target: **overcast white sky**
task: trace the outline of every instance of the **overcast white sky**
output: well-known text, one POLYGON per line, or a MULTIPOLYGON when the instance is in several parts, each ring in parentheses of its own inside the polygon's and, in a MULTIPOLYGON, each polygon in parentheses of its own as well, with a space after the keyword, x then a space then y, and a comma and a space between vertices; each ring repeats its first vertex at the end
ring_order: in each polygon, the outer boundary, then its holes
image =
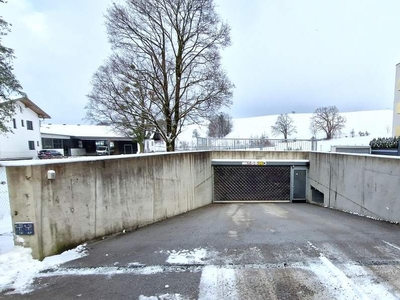
MULTIPOLYGON (((236 87, 230 113, 234 118, 293 112, 312 112, 319 106, 335 105, 342 111, 348 111, 393 108, 395 65, 400 62, 400 1, 396 0, 301 0, 215 0, 221 17, 231 25, 233 45, 223 52, 223 65, 236 87)), ((110 52, 105 31, 103 14, 112 1, 108 0, 9 0, 8 4, 0 4, 0 14, 7 21, 13 24, 11 34, 4 38, 3 44, 16 50, 15 72, 29 98, 52 116, 51 123, 84 123, 86 95, 90 90, 91 76, 107 57, 110 52)))

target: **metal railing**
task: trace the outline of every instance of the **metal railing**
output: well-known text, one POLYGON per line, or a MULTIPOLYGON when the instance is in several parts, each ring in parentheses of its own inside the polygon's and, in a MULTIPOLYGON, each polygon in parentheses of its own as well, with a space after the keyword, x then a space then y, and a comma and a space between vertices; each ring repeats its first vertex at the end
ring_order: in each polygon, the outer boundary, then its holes
POLYGON ((206 138, 198 137, 197 140, 196 150, 256 150, 279 151, 317 151, 317 139, 310 140, 302 139, 286 139, 288 140, 280 139, 254 138, 248 138, 244 139, 238 138, 206 138))

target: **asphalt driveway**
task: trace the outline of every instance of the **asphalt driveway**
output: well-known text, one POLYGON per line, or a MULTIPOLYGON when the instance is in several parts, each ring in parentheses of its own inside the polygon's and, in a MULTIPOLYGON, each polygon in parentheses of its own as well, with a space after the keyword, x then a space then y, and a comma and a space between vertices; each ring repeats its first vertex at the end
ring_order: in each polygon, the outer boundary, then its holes
POLYGON ((137 230, 88 244, 88 256, 68 263, 56 269, 43 272, 36 278, 33 292, 23 295, 10 295, 0 294, 0 298, 9 299, 221 299, 400 299, 400 226, 307 204, 276 203, 254 204, 231 204, 211 205, 137 230))

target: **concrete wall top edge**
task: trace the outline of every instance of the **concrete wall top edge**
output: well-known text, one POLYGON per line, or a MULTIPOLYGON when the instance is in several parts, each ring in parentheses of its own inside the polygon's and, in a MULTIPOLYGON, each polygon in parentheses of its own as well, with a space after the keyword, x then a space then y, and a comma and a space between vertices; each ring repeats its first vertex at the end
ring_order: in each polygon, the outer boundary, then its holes
POLYGON ((215 154, 222 153, 248 153, 246 154, 255 153, 263 153, 272 152, 276 154, 285 154, 289 155, 293 154, 302 155, 317 154, 330 155, 353 156, 362 156, 366 157, 375 158, 395 160, 399 160, 400 158, 395 156, 375 155, 368 154, 346 153, 329 152, 307 151, 256 151, 258 150, 251 151, 247 151, 229 150, 225 151, 219 150, 215 151, 207 150, 202 151, 196 151, 174 152, 153 153, 139 154, 105 156, 101 156, 66 158, 58 159, 38 160, 5 161, 1 162, 0 166, 9 167, 44 165, 65 164, 87 162, 101 161, 110 160, 131 159, 132 158, 137 159, 147 157, 161 156, 172 155, 183 155, 201 153, 211 153, 215 154))
POLYGON ((266 151, 258 150, 248 151, 226 150, 219 150, 215 151, 209 150, 199 150, 197 151, 182 151, 155 153, 150 153, 122 155, 102 156, 78 157, 42 160, 38 159, 30 160, 6 161, 0 162, 0 166, 7 167, 26 166, 43 165, 64 164, 86 162, 123 159, 134 158, 161 156, 170 155, 182 155, 198 153, 224 153, 228 152, 233 153, 262 153, 271 152, 279 154, 279 153, 294 154, 292 153, 301 154, 299 153, 305 154, 310 152, 308 151, 266 151))
POLYGON ((113 160, 133 158, 149 157, 171 155, 181 155, 197 153, 202 153, 213 152, 206 150, 202 151, 168 152, 156 153, 134 154, 125 155, 123 154, 120 155, 104 156, 77 157, 54 159, 49 159, 41 160, 37 159, 33 160, 6 161, 1 162, 0 166, 7 167, 22 166, 45 165, 60 164, 64 164, 86 162, 100 161, 107 160, 113 160))
POLYGON ((397 160, 400 160, 400 157, 396 156, 380 155, 367 154, 359 153, 351 153, 333 152, 324 152, 314 151, 310 151, 310 154, 320 154, 327 155, 346 156, 356 156, 361 157, 359 156, 370 158, 397 160))

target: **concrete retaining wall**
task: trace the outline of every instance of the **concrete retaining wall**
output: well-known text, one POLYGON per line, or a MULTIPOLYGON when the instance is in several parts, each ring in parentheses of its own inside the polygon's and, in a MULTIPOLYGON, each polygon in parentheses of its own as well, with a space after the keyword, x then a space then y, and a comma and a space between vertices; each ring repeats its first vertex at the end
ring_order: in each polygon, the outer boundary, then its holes
POLYGON ((212 193, 211 166, 210 168, 211 152, 200 152, 198 153, 179 153, 121 158, 104 158, 84 161, 52 163, 50 159, 37 165, 17 166, 7 166, 7 172, 10 194, 13 223, 30 221, 34 223, 36 235, 22 236, 26 247, 31 247, 35 258, 41 259, 49 255, 55 254, 88 240, 132 229, 165 219, 211 203, 212 193), (45 177, 48 170, 56 171, 56 180, 50 180, 45 177))
MULTIPOLYGON (((323 205, 337 209, 348 211, 376 218, 394 222, 400 222, 400 158, 365 155, 356 155, 312 152, 310 155, 310 161, 309 180, 311 189, 316 189, 323 194, 323 205)), ((315 194, 318 198, 318 193, 312 193, 310 191, 309 195, 315 194)), ((314 202, 311 196, 310 202, 314 202)))
POLYGON ((34 258, 40 258, 57 253, 89 240, 150 224, 211 203, 212 199, 212 159, 308 159, 309 152, 268 151, 218 151, 210 152, 169 153, 156 155, 96 157, 85 160, 56 160, 34 161, 9 163, 7 169, 13 222, 33 222, 35 227, 35 236, 22 236, 26 247, 32 247, 34 258), (47 170, 55 170, 56 180, 46 179, 47 170))

